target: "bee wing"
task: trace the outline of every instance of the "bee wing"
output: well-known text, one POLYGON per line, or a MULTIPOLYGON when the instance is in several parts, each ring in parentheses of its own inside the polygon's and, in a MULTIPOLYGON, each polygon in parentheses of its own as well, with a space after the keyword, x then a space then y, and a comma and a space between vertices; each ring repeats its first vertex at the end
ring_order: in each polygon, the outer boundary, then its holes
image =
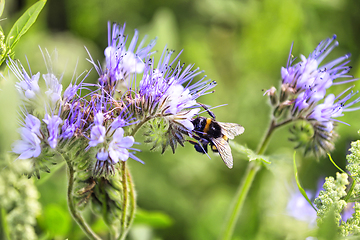
POLYGON ((224 138, 220 137, 221 138, 212 139, 212 142, 216 147, 222 159, 228 168, 232 168, 233 166, 233 158, 231 153, 231 149, 228 143, 224 138))
POLYGON ((217 122, 220 126, 222 130, 222 134, 226 136, 230 139, 233 139, 234 137, 243 133, 245 129, 244 128, 244 127, 238 124, 234 123, 229 123, 217 122))

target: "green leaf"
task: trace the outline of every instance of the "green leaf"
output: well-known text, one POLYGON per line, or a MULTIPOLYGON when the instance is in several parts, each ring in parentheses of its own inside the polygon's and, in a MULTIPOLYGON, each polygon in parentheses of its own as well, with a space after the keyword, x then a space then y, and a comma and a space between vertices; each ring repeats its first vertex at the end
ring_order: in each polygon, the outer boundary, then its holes
POLYGON ((146 211, 141 209, 137 209, 136 216, 134 222, 134 224, 144 224, 152 227, 153 228, 165 228, 170 226, 173 224, 173 220, 167 215, 161 212, 150 211, 146 211))
POLYGON ((5 5, 5 0, 0 0, 0 18, 2 16, 5 5))
POLYGON ((230 144, 230 146, 239 153, 242 154, 246 155, 250 162, 251 161, 258 160, 262 161, 267 164, 270 164, 269 157, 263 155, 259 155, 255 153, 255 152, 248 148, 233 141, 228 143, 230 144))
POLYGON ((46 2, 46 0, 40 0, 29 8, 15 23, 11 29, 7 37, 6 42, 7 46, 12 50, 18 42, 21 37, 26 33, 36 20, 38 16, 43 8, 46 2))
POLYGON ((298 176, 298 172, 297 170, 295 156, 296 158, 296 152, 294 152, 293 161, 295 177, 298 188, 301 193, 307 201, 314 209, 316 212, 317 210, 314 206, 311 201, 308 197, 305 191, 301 186, 298 176))

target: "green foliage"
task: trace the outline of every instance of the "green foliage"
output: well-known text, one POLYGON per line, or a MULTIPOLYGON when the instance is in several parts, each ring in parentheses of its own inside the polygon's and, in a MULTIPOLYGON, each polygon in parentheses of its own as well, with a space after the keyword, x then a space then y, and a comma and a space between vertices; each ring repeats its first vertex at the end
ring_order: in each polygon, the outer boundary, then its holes
POLYGON ((299 190, 304 197, 307 201, 314 209, 316 212, 316 208, 313 205, 311 201, 307 195, 305 191, 301 186, 299 179, 298 172, 296 164, 296 160, 295 158, 296 152, 294 152, 293 160, 294 172, 296 183, 298 187, 299 190))
MULTIPOLYGON (((359 69, 359 34, 357 30, 360 23, 358 14, 359 2, 351 0, 341 1, 296 1, 292 0, 266 1, 218 1, 214 0, 172 1, 167 2, 138 0, 132 1, 109 1, 106 5, 102 0, 78 1, 66 0, 48 2, 44 10, 48 13, 47 18, 39 18, 36 25, 40 27, 22 37, 16 48, 17 58, 27 56, 32 64, 44 65, 41 56, 33 52, 39 45, 50 50, 57 48, 60 53, 81 55, 84 45, 100 56, 94 59, 103 59, 103 50, 107 44, 106 21, 126 22, 129 28, 138 28, 141 34, 149 33, 151 39, 157 36, 164 42, 156 50, 161 50, 164 44, 168 43, 169 48, 185 49, 182 59, 187 63, 194 62, 211 78, 217 80, 218 84, 215 94, 204 97, 213 107, 227 102, 229 106, 214 109, 219 120, 239 123, 247 129, 240 138, 230 142, 234 156, 234 169, 229 171, 223 167, 220 157, 209 153, 211 159, 194 151, 192 146, 178 149, 175 156, 170 151, 160 158, 158 153, 149 153, 146 146, 138 156, 147 164, 130 163, 137 187, 139 205, 145 208, 168 213, 174 223, 161 230, 154 230, 153 239, 214 239, 218 233, 247 162, 238 159, 261 159, 267 163, 271 160, 263 156, 258 156, 252 151, 264 133, 269 113, 261 90, 278 83, 280 75, 280 66, 285 66, 291 42, 294 41, 294 53, 308 53, 318 41, 334 33, 339 36, 342 50, 351 52, 354 69, 359 69), (245 143, 248 147, 237 150, 233 143, 245 143), (242 156, 236 156, 239 150, 242 156)), ((269 212, 276 203, 286 205, 286 196, 278 194, 279 186, 269 185, 275 176, 269 177, 270 181, 262 181, 265 173, 259 173, 259 180, 255 181, 247 202, 247 207, 235 230, 234 239, 284 239, 286 234, 297 233, 295 228, 302 224, 283 217, 283 212, 269 212), (276 228, 281 233, 275 238, 276 228), (271 198, 271 205, 264 205, 271 198)), ((304 187, 314 189, 317 177, 334 175, 334 168, 324 159, 298 158, 298 176, 304 187)), ((15 97, 2 86, 0 113, 2 129, 0 136, 3 151, 9 151, 12 140, 16 132, 8 125, 16 125, 15 114, 8 114, 16 109, 15 97)), ((348 120, 359 119, 360 115, 355 112, 341 118, 345 122, 351 122, 351 127, 340 125, 339 137, 332 155, 340 168, 345 166, 343 155, 349 141, 356 138, 353 128, 360 128, 359 122, 348 120)), ((275 154, 293 145, 285 141, 289 131, 285 128, 274 135, 268 149, 268 153, 275 154)), ((65 238, 80 239, 81 235, 75 225, 65 238)), ((42 199, 52 199, 46 188, 42 188, 42 199)), ((51 178, 43 185, 51 188, 58 178, 51 178)), ((68 63, 67 70, 72 70, 74 64, 68 63)), ((357 184, 352 192, 360 192, 357 184)), ((64 81, 71 81, 71 77, 64 77, 64 81)), ((283 177, 282 182, 292 182, 283 177)), ((7 24, 9 19, 0 24, 7 24)), ((97 81, 93 74, 92 81, 97 81)), ((291 164, 291 157, 286 161, 291 164)), ((63 211, 68 211, 64 204, 63 211)), ((65 65, 66 59, 60 63, 65 65)), ((328 227, 324 224, 324 232, 328 227)), ((47 226, 52 230, 55 226, 47 226)), ((337 93, 344 89, 338 88, 337 93)))
POLYGON ((49 234, 52 235, 48 237, 61 236, 66 236, 71 228, 72 220, 67 210, 58 205, 52 204, 48 204, 50 205, 45 206, 43 210, 43 214, 39 217, 38 222, 39 220, 39 224, 43 229, 47 229, 49 234))
POLYGON ((254 151, 248 148, 233 141, 229 143, 233 149, 239 153, 246 156, 247 160, 251 161, 255 161, 254 160, 262 162, 266 164, 270 164, 269 158, 268 156, 256 154, 254 151))
POLYGON ((155 229, 160 228, 166 228, 172 225, 173 223, 173 219, 172 219, 166 214, 161 212, 155 211, 148 211, 141 209, 137 209, 136 216, 134 223, 134 225, 147 225, 155 229))
MULTIPOLYGON (((13 56, 14 54, 14 49, 17 44, 22 36, 26 33, 35 22, 38 16, 45 5, 46 0, 40 0, 29 8, 15 23, 12 27, 7 36, 4 45, 4 39, 0 37, 1 44, 0 45, 1 53, 0 66, 4 62, 6 55, 13 56)), ((0 10, 1 14, 4 8, 5 1, 1 1, 0 10)), ((1 28, 2 35, 3 33, 1 28)))

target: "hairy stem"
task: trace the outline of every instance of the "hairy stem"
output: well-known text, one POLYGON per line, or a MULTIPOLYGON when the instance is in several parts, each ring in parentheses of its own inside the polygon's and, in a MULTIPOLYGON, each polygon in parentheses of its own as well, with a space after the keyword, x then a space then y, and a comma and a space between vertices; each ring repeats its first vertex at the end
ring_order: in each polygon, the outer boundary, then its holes
POLYGON ((132 131, 130 135, 130 136, 134 136, 139 129, 148 121, 153 118, 151 117, 153 116, 148 116, 146 117, 135 126, 135 127, 132 131))
MULTIPOLYGON (((231 240, 233 233, 236 223, 241 211, 250 188, 257 173, 261 168, 260 162, 253 161, 248 164, 247 169, 238 188, 230 214, 229 218, 228 218, 224 233, 221 239, 224 240, 231 240)), ((264 153, 267 147, 271 137, 274 130, 292 121, 292 119, 282 122, 277 124, 275 119, 272 119, 269 127, 265 136, 259 146, 257 152, 258 156, 264 153)))
POLYGON ((128 220, 126 226, 126 228, 122 230, 121 234, 119 237, 120 240, 124 240, 127 235, 131 225, 135 217, 136 209, 136 200, 134 184, 133 184, 131 175, 129 170, 127 168, 126 176, 127 174, 127 182, 128 182, 130 202, 129 201, 130 207, 130 211, 128 220))
POLYGON ((121 171, 122 177, 121 182, 122 180, 123 193, 122 214, 120 222, 121 226, 121 231, 118 239, 122 240, 123 238, 124 240, 127 234, 127 226, 128 228, 127 219, 127 215, 128 197, 128 193, 127 182, 128 184, 127 175, 126 171, 127 173, 126 161, 121 161, 121 171))
MULTIPOLYGON (((101 240, 101 238, 97 236, 87 224, 80 214, 77 212, 73 199, 72 195, 74 183, 74 174, 75 172, 72 164, 70 161, 66 159, 67 164, 68 168, 68 178, 69 176, 68 186, 67 197, 69 210, 73 218, 87 236, 89 239, 94 240, 101 240)), ((62 154, 61 155, 64 157, 62 154)))

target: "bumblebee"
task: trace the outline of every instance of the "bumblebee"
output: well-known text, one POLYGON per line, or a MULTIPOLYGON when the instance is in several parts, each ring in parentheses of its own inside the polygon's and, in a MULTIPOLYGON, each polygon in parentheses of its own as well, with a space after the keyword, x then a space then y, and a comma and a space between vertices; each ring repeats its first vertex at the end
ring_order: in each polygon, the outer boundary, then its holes
POLYGON ((234 123, 229 123, 217 122, 215 119, 215 114, 208 109, 204 104, 199 104, 207 111, 211 118, 201 117, 200 116, 192 120, 192 123, 194 127, 192 136, 196 141, 189 140, 190 143, 193 144, 196 151, 204 154, 208 152, 208 145, 210 145, 211 150, 214 152, 218 152, 220 156, 228 168, 233 168, 233 159, 228 141, 238 135, 242 134, 245 128, 238 124, 234 123))

